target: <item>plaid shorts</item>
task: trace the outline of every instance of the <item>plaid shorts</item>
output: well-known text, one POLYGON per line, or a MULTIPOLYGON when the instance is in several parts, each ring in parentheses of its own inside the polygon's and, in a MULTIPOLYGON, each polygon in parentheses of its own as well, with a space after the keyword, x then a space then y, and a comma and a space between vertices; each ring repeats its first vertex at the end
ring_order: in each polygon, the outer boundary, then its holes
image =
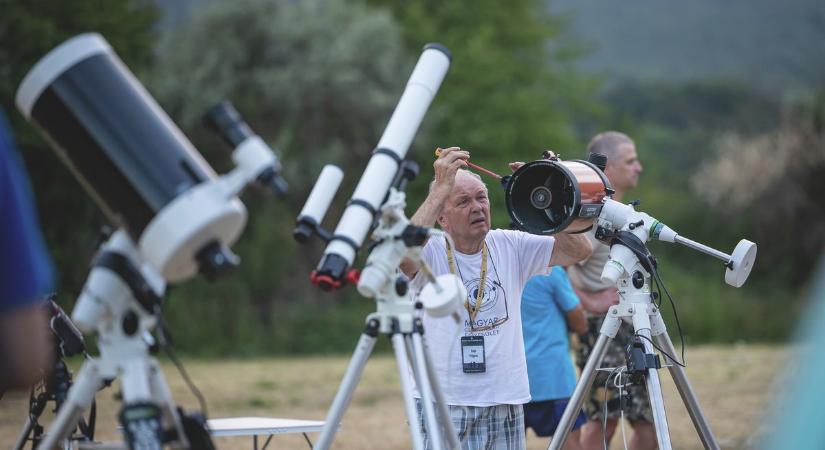
MULTIPOLYGON (((460 440, 462 450, 522 450, 526 448, 524 418, 522 405, 511 405, 503 404, 489 407, 459 406, 448 405, 450 417, 460 440)), ((421 399, 416 399, 416 406, 418 413, 418 418, 424 440, 424 448, 429 450, 432 446, 426 429, 421 399)))

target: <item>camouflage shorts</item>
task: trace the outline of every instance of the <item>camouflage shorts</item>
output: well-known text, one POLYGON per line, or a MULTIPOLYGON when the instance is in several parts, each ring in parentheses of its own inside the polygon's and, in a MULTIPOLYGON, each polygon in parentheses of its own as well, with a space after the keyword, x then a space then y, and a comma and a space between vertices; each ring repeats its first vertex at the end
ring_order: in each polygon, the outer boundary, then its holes
MULTIPOLYGON (((618 389, 613 384, 612 378, 608 383, 608 387, 605 391, 605 384, 611 372, 599 370, 596 374, 594 382, 590 392, 590 396, 585 398, 584 407, 589 419, 602 421, 604 417, 605 401, 607 399, 607 418, 618 418, 621 414, 621 407, 618 389)), ((632 422, 645 421, 652 423, 653 419, 645 384, 636 384, 624 388, 630 397, 629 402, 625 404, 624 411, 625 418, 632 422)), ((608 343, 606 352, 600 367, 607 368, 619 367, 626 365, 625 350, 633 335, 632 326, 623 323, 615 338, 608 343)), ((588 317, 588 332, 584 335, 579 337, 579 344, 576 349, 576 363, 581 371, 584 367, 595 343, 598 339, 603 317, 588 317)))

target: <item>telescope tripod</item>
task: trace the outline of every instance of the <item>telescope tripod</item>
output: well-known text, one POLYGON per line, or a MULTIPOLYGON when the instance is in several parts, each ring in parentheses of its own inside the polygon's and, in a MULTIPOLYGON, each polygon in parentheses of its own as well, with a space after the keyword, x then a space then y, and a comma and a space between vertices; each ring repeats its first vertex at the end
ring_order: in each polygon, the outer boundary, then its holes
MULTIPOLYGON (((617 281, 620 303, 610 308, 601 327, 599 336, 583 369, 578 383, 559 423, 556 434, 548 446, 549 450, 560 450, 568 437, 577 413, 581 410, 585 396, 590 389, 607 350, 609 341, 614 339, 624 319, 630 319, 636 336, 640 336, 644 354, 633 360, 630 369, 644 373, 659 449, 668 450, 672 449, 659 376, 657 371, 661 366, 653 351, 653 341, 667 359, 676 353, 657 306, 652 301, 650 286, 650 275, 637 260, 631 270, 617 281)), ((705 449, 719 450, 719 445, 713 434, 683 367, 674 360, 667 366, 683 402, 705 449)))
POLYGON ((159 364, 149 353, 149 331, 156 325, 161 300, 157 292, 163 292, 163 282, 144 266, 134 263, 140 260, 131 241, 123 231, 117 231, 105 245, 98 255, 73 313, 73 319, 82 331, 97 330, 100 358, 87 358, 38 449, 53 450, 71 436, 83 414, 93 402, 95 394, 102 386, 120 377, 123 406, 119 416, 128 449, 159 450, 166 444, 179 448, 213 449, 208 433, 197 418, 187 418, 175 405, 159 364))
MULTIPOLYGON (((59 410, 65 401, 67 394, 72 382, 71 373, 62 358, 57 358, 51 373, 44 378, 42 385, 42 391, 36 395, 34 389, 32 392, 27 420, 21 431, 15 444, 12 448, 16 450, 22 450, 28 441, 32 440, 32 448, 37 448, 43 436, 43 428, 38 422, 49 401, 55 401, 55 411, 59 410)), ((72 430, 69 437, 63 442, 63 449, 68 450, 72 448, 72 441, 93 441, 94 434, 96 410, 94 402, 92 402, 88 421, 82 417, 78 417, 77 430, 72 430), (74 433, 79 430, 79 434, 74 433)))
POLYGON ((404 215, 405 195, 400 189, 391 188, 388 198, 382 207, 378 226, 372 236, 376 243, 357 282, 361 294, 375 299, 377 311, 367 316, 365 329, 360 338, 329 412, 319 439, 314 448, 324 450, 329 448, 379 334, 384 334, 390 337, 397 364, 413 450, 423 450, 424 444, 409 375, 411 370, 420 394, 425 428, 434 450, 446 448, 459 450, 460 443, 451 421, 443 393, 440 389, 424 337, 424 327, 420 317, 426 301, 429 314, 444 315, 454 312, 451 306, 466 294, 453 278, 436 279, 420 259, 420 251, 428 236, 438 232, 412 225, 404 215), (429 281, 421 296, 421 301, 413 303, 407 278, 397 271, 404 257, 418 262, 429 281))
MULTIPOLYGON (((324 450, 329 448, 362 374, 379 334, 384 334, 390 337, 397 365, 405 408, 413 449, 419 450, 424 448, 412 387, 409 377, 411 369, 420 393, 427 433, 434 449, 443 449, 442 436, 447 439, 448 447, 457 450, 460 446, 443 394, 439 387, 424 337, 424 331, 421 319, 417 317, 422 305, 413 305, 406 293, 391 299, 378 299, 378 311, 367 316, 365 328, 358 342, 334 400, 325 420, 325 425, 314 448, 324 450)), ((402 289, 406 290, 406 280, 402 280, 402 289)))

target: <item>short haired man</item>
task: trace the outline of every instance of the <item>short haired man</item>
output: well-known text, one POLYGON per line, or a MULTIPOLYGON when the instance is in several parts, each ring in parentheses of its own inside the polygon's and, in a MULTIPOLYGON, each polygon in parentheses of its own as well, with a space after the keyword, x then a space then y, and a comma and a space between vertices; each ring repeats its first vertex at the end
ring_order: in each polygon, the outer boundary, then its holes
MULTIPOLYGON (((459 324, 452 317, 442 318, 423 317, 425 331, 439 385, 444 392, 454 424, 465 449, 522 449, 525 445, 522 405, 530 400, 521 323, 521 298, 523 286, 530 277, 547 271, 548 266, 573 264, 589 256, 591 249, 587 239, 579 235, 537 236, 514 230, 490 230, 491 218, 487 188, 477 175, 465 170, 470 154, 455 146, 442 151, 434 164, 435 176, 428 196, 410 220, 416 225, 431 227, 437 222, 446 234, 445 238, 429 239, 422 251, 422 259, 436 275, 453 273, 461 278, 468 292, 459 324)), ((426 282, 413 263, 405 261, 401 270, 413 279, 412 288, 419 292, 426 282)), ((422 419, 426 447, 431 445, 422 419)), ((511 163, 511 169, 516 170, 523 163, 511 163)), ((419 417, 422 410, 419 398, 419 417)))
MULTIPOLYGON (((527 428, 532 428, 538 437, 553 437, 576 384, 576 374, 570 354, 568 330, 580 335, 587 331, 587 321, 578 298, 575 294, 565 271, 561 268, 554 268, 549 275, 537 275, 529 280, 522 295, 522 320, 531 398, 531 402, 524 405, 525 424, 527 428)), ((583 412, 579 411, 563 450, 575 450, 579 448, 580 428, 587 420, 583 412)))
MULTIPOLYGON (((586 234, 594 249, 593 254, 588 258, 568 267, 568 274, 575 290, 588 316, 589 331, 582 337, 577 359, 578 367, 583 368, 599 335, 601 324, 608 309, 619 301, 616 286, 604 284, 601 280, 601 274, 610 252, 609 247, 595 239, 594 232, 586 234)), ((620 202, 628 191, 636 187, 642 170, 633 140, 625 134, 613 130, 597 134, 590 142, 587 148, 588 155, 592 153, 600 153, 607 156, 607 165, 604 171, 615 192, 613 199, 620 202)), ((583 449, 603 449, 605 440, 609 443, 613 436, 621 413, 620 399, 615 389, 605 392, 604 387, 608 372, 598 371, 592 389, 592 396, 584 402, 590 420, 583 428, 580 442, 583 449), (603 430, 605 400, 608 408, 606 426, 603 430)), ((631 424, 634 431, 630 446, 633 450, 654 449, 657 444, 648 395, 643 385, 633 385, 626 389, 632 400, 624 407, 624 416, 631 424)), ((625 362, 625 349, 633 335, 632 328, 624 324, 608 346, 602 365, 608 367, 622 366, 625 362)))

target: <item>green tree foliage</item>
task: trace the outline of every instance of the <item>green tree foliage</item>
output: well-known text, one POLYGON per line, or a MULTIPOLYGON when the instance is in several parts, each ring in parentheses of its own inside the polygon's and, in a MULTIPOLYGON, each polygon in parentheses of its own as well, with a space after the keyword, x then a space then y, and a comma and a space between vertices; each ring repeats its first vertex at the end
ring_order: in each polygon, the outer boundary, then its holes
MULTIPOLYGON (((433 105, 433 112, 426 118, 429 139, 418 139, 414 157, 422 163, 422 177, 431 178, 433 150, 436 146, 458 146, 471 150, 473 161, 501 172, 509 171, 506 162, 536 160, 544 149, 551 148, 566 154, 580 154, 581 144, 576 138, 573 126, 575 113, 594 108, 587 98, 594 82, 573 71, 571 64, 579 54, 578 48, 564 37, 564 22, 548 14, 544 2, 529 0, 510 1, 505 4, 494 0, 481 0, 469 2, 449 2, 433 0, 404 2, 373 0, 372 4, 390 8, 403 26, 405 44, 411 53, 418 52, 426 42, 440 42, 450 49, 453 57, 451 67, 433 105)), ((494 225, 506 226, 508 222, 500 189, 493 185, 491 189, 494 225)), ((426 182, 418 182, 410 205, 418 205, 426 188, 426 182)))
POLYGON ((699 173, 692 179, 695 190, 724 217, 749 216, 747 227, 758 241, 768 244, 761 248, 761 257, 774 273, 780 273, 795 284, 806 281, 825 250, 825 208, 820 197, 825 190, 825 180, 821 175, 825 169, 825 88, 806 101, 788 108, 778 129, 751 136, 743 135, 733 132, 726 134, 719 144, 716 157, 707 162, 699 173))
MULTIPOLYGON (((250 210, 250 222, 235 250, 242 258, 242 265, 234 276, 210 286, 202 282, 188 283, 173 294, 169 306, 170 322, 181 325, 180 341, 188 350, 222 352, 261 352, 349 350, 352 342, 338 336, 356 337, 371 302, 358 298, 345 302, 352 289, 335 295, 319 294, 307 279, 321 256, 321 244, 298 248, 291 236, 294 221, 324 163, 339 164, 349 177, 337 199, 342 204, 364 167, 411 70, 413 61, 405 57, 397 25, 387 11, 374 11, 357 2, 248 0, 216 4, 194 19, 191 24, 164 37, 149 87, 173 116, 177 118, 197 146, 217 168, 227 168, 228 149, 219 149, 219 141, 204 132, 198 120, 208 108, 224 98, 232 101, 253 129, 280 151, 290 189, 288 199, 276 199, 251 192, 243 198, 250 210), (198 348, 198 343, 216 343, 216 327, 220 336, 216 349, 198 348), (317 334, 324 339, 310 339, 317 334)), ((334 221, 340 216, 340 205, 328 214, 334 221)))
MULTIPOLYGON (((735 289, 723 283, 723 269, 717 260, 677 245, 651 242, 649 247, 659 259, 659 270, 675 302, 683 329, 690 342, 783 339, 793 327, 800 305, 800 288, 787 273, 784 262, 792 257, 785 243, 755 231, 761 209, 753 207, 734 210, 729 206, 733 192, 728 182, 720 182, 705 177, 697 183, 691 180, 716 158, 717 146, 729 140, 726 136, 735 135, 746 141, 772 132, 780 124, 780 105, 758 91, 728 82, 696 82, 692 83, 627 83, 616 85, 606 93, 605 99, 613 110, 606 126, 624 131, 633 137, 644 169, 638 188, 632 191, 626 200, 641 199, 640 209, 658 218, 685 236, 729 253, 740 239, 747 238, 758 243, 759 253, 753 273, 744 287, 735 289), (704 195, 694 188, 700 184, 703 192, 713 192, 721 201, 718 208, 710 207, 704 195)), ((736 178, 742 180, 742 192, 748 192, 761 176, 741 173, 736 178)), ((676 333, 675 315, 664 306, 664 315, 672 336, 676 333)), ((742 148, 738 155, 750 155, 751 150, 742 148)))
POLYGON ((16 138, 29 172, 46 241, 60 274, 58 289, 72 299, 78 292, 88 270, 88 262, 94 250, 98 227, 102 223, 97 209, 91 200, 40 136, 17 111, 13 96, 24 76, 40 58, 57 45, 75 35, 86 32, 97 32, 103 35, 132 70, 138 70, 150 61, 153 38, 151 27, 156 17, 154 6, 148 1, 113 0, 104 2, 97 0, 36 0, 28 1, 0 0, 0 103, 11 119, 16 138))

